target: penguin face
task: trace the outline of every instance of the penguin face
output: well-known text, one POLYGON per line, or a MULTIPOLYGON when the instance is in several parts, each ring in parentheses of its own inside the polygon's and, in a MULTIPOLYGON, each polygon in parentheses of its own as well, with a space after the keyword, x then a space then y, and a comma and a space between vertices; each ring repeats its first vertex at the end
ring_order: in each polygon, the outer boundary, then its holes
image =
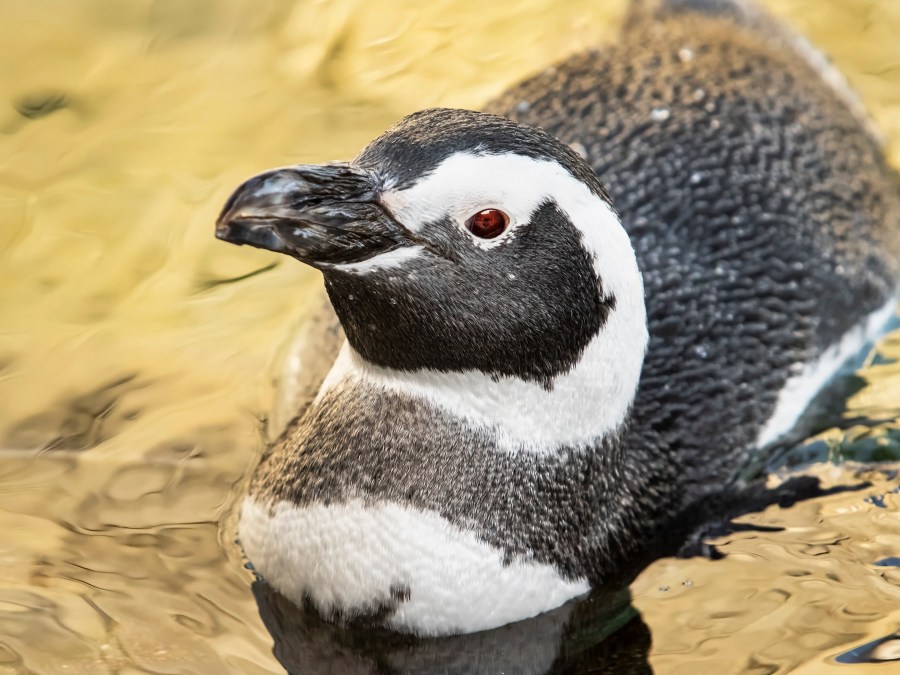
POLYGON ((642 293, 630 243, 615 215, 604 187, 584 161, 566 146, 541 131, 494 116, 470 111, 439 109, 412 114, 370 144, 351 164, 294 167, 267 172, 247 181, 229 200, 217 225, 217 235, 225 240, 287 253, 324 271, 326 287, 350 344, 368 363, 397 370, 478 371, 493 378, 513 377, 552 388, 554 378, 572 369, 591 340, 603 329, 621 294, 642 293))

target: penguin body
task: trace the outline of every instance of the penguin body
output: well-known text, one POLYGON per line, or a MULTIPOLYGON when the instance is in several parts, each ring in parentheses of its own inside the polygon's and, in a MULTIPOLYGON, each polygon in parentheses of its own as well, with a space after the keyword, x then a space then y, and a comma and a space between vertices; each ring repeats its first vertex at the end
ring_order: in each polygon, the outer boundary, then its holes
POLYGON ((736 482, 749 457, 795 428, 800 413, 838 367, 875 335, 893 313, 896 291, 900 189, 852 95, 784 31, 748 2, 670 0, 657 10, 637 10, 616 45, 571 58, 509 90, 484 113, 432 109, 411 115, 377 139, 350 164, 277 169, 247 181, 228 202, 216 230, 222 239, 281 251, 319 268, 346 339, 325 380, 301 385, 296 416, 257 468, 241 511, 240 540, 255 569, 282 594, 337 620, 366 620, 420 636, 475 631, 536 615, 624 573, 693 503, 736 482))

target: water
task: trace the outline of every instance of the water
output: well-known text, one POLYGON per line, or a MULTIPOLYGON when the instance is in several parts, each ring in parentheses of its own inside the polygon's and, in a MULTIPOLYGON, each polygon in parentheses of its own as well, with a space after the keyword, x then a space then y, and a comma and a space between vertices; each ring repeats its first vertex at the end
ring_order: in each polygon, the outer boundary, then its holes
MULTIPOLYGON (((835 486, 870 480, 866 488, 747 516, 745 523, 782 529, 744 530, 718 542, 725 559, 660 560, 643 572, 626 595, 563 609, 523 628, 427 645, 336 630, 256 590, 234 543, 233 506, 266 433, 263 427, 279 345, 305 310, 317 277, 286 258, 216 242, 211 233, 217 210, 240 179, 272 165, 349 158, 370 138, 408 111, 436 104, 474 107, 518 78, 572 50, 609 39, 621 14, 620 2, 529 0, 510 7, 468 0, 433 3, 222 1, 4 0, 0 25, 0 256, 0 673, 282 673, 259 610, 279 640, 279 656, 307 672, 463 672, 475 663, 488 672, 588 672, 591 664, 606 663, 606 672, 721 672, 896 672, 900 623, 900 498, 896 470, 900 455, 900 332, 889 336, 863 370, 842 418, 826 415, 824 431, 782 461, 780 472, 808 459, 855 460, 808 469, 835 486)), ((900 166, 900 5, 889 0, 783 0, 771 5, 829 51, 869 105, 900 166)))

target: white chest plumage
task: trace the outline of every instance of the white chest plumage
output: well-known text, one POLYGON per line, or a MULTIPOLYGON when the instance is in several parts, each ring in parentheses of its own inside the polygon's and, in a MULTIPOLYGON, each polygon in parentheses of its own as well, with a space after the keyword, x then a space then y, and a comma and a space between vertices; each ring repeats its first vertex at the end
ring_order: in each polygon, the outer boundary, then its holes
POLYGON ((439 514, 387 502, 364 503, 361 499, 339 504, 299 506, 282 501, 271 509, 248 498, 241 509, 240 540, 255 569, 284 595, 299 604, 308 599, 322 615, 350 618, 388 610, 386 624, 396 630, 427 635, 469 632, 490 628, 544 612, 590 590, 586 579, 565 580, 550 566, 524 558, 504 559, 504 553, 442 518, 439 514))

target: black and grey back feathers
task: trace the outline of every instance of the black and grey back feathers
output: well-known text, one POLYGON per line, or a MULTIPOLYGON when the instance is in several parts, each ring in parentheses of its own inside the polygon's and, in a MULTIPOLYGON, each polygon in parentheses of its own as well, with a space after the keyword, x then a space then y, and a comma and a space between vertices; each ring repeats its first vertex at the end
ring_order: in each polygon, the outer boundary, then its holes
POLYGON ((602 176, 635 247, 644 277, 651 340, 634 409, 634 425, 664 432, 671 446, 682 452, 687 471, 705 481, 713 474, 730 475, 739 459, 733 450, 767 444, 787 428, 764 428, 773 415, 785 384, 893 297, 896 289, 900 205, 896 176, 848 103, 803 60, 750 28, 742 29, 723 14, 712 19, 688 13, 677 16, 674 8, 698 3, 670 3, 662 18, 631 24, 620 42, 600 51, 576 56, 510 90, 489 107, 523 122, 539 125, 565 142, 584 146, 590 165, 602 176), (729 448, 732 452, 711 452, 710 447, 729 448))

